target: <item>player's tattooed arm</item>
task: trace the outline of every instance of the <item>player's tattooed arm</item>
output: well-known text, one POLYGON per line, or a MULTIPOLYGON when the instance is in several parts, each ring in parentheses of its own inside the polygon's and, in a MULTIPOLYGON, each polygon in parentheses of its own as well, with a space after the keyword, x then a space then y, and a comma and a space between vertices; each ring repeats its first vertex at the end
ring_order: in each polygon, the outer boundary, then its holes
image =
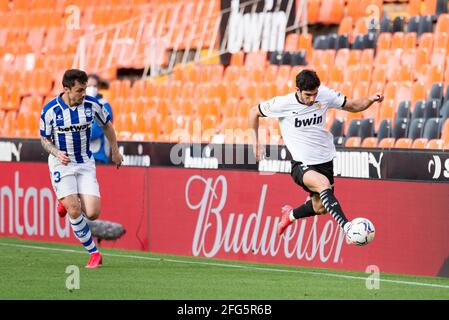
POLYGON ((70 161, 69 157, 67 156, 66 152, 59 150, 48 138, 42 137, 41 138, 41 144, 46 151, 59 159, 59 160, 63 165, 67 165, 70 161))
POLYGON ((59 150, 56 147, 48 138, 41 137, 41 144, 44 149, 50 154, 54 155, 56 157, 59 150))

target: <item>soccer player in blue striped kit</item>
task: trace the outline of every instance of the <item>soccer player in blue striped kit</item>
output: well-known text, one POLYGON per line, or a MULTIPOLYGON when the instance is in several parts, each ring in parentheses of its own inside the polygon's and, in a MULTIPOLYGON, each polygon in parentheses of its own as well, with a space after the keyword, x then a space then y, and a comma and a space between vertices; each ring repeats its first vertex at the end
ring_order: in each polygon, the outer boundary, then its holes
POLYGON ((86 95, 86 90, 88 79, 87 75, 83 70, 71 69, 65 72, 62 81, 64 92, 59 95, 44 106, 41 114, 40 125, 41 142, 43 147, 49 154, 48 161, 52 184, 59 201, 58 212, 62 218, 68 213, 70 222, 75 235, 91 256, 85 268, 98 268, 102 263, 102 257, 97 248, 85 219, 96 220, 100 213, 100 196, 99 187, 96 177, 95 163, 89 145, 91 126, 95 118, 102 127, 111 145, 112 151, 111 156, 118 169, 124 159, 119 152, 115 132, 111 122, 109 113, 97 99, 86 95))

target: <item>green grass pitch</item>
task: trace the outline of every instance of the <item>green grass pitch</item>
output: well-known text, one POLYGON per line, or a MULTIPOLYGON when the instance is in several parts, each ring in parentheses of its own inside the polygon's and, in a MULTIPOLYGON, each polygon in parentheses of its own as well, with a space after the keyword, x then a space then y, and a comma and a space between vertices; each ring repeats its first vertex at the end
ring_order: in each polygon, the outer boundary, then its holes
POLYGON ((137 251, 102 249, 104 264, 100 269, 88 270, 84 269, 88 256, 80 245, 69 245, 29 241, 12 238, 0 238, 0 299, 174 299, 178 300, 243 299, 294 300, 307 299, 449 299, 449 278, 420 277, 388 274, 380 274, 379 288, 369 290, 366 286, 366 280, 369 275, 365 273, 269 264, 260 264, 212 259, 153 254, 137 251), (79 267, 79 289, 70 289, 66 287, 67 278, 75 274, 65 272, 70 264, 79 267))

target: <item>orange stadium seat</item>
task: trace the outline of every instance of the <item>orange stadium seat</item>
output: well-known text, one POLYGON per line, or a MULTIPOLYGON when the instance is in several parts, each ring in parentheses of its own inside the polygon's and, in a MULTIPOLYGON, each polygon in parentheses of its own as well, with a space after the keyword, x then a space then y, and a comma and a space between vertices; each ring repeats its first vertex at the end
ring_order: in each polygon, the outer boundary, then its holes
POLYGON ((319 22, 326 24, 339 24, 342 20, 344 16, 344 11, 345 5, 344 0, 322 0, 319 15, 319 22))
POLYGON ((404 47, 404 42, 405 34, 402 32, 395 32, 392 37, 391 42, 391 46, 389 47, 393 50, 398 49, 403 49, 404 47))
POLYGON ((364 139, 361 145, 362 148, 377 148, 378 140, 377 138, 373 137, 368 137, 364 139))
POLYGON ((442 150, 444 149, 444 140, 442 139, 433 139, 429 140, 425 147, 425 149, 442 150))
POLYGON ((447 33, 449 29, 449 14, 441 14, 438 18, 435 29, 435 34, 443 33, 447 33))
POLYGON ((395 139, 393 138, 383 138, 379 143, 378 147, 381 148, 394 148, 395 143, 395 139))
POLYGON ((421 11, 421 4, 422 0, 409 0, 407 11, 410 17, 411 16, 416 16, 420 15, 421 11))
POLYGON ((405 33, 402 50, 403 49, 405 50, 410 49, 415 49, 417 44, 417 34, 413 32, 407 32, 409 33, 405 33))
POLYGON ((434 15, 436 12, 436 4, 437 0, 426 0, 422 2, 421 9, 421 15, 434 15))
POLYGON ((297 51, 299 48, 299 44, 300 34, 295 33, 291 33, 286 36, 284 51, 297 51))
POLYGON ((357 148, 361 146, 361 138, 359 137, 351 137, 346 140, 345 145, 347 147, 355 147, 357 148))
POLYGON ((425 149, 426 146, 428 142, 428 139, 422 138, 418 138, 413 141, 411 148, 414 149, 425 149))
POLYGON ((312 42, 312 34, 308 33, 306 34, 301 34, 299 40, 299 49, 302 50, 306 50, 306 57, 310 57, 312 54, 313 49, 312 42))
POLYGON ((352 17, 355 20, 359 19, 359 18, 364 16, 364 13, 362 8, 362 4, 360 0, 347 0, 346 10, 347 10, 346 14, 348 17, 352 17))
POLYGON ((378 52, 388 50, 390 50, 392 43, 392 34, 390 33, 385 33, 387 32, 379 34, 377 44, 377 50, 378 52))
POLYGON ((412 147, 413 140, 412 139, 404 138, 399 138, 396 142, 394 146, 394 148, 399 148, 408 149, 412 147))
POLYGON ((346 34, 352 34, 353 28, 353 18, 350 16, 345 16, 339 25, 338 29, 338 33, 339 35, 346 34))
POLYGON ((432 52, 433 48, 434 38, 434 34, 430 33, 426 33, 422 34, 419 40, 419 48, 424 48, 428 50, 430 52, 432 52))
POLYGON ((449 50, 449 29, 445 31, 447 32, 436 33, 434 36, 434 50, 437 49, 447 50, 445 51, 448 52, 449 50))
POLYGON ((426 100, 427 97, 426 88, 425 84, 422 82, 416 81, 418 82, 413 83, 412 88, 412 93, 411 97, 412 107, 413 108, 415 104, 418 100, 426 100))
POLYGON ((311 23, 315 23, 319 21, 320 12, 321 0, 310 0, 308 1, 307 2, 307 12, 308 22, 311 23))

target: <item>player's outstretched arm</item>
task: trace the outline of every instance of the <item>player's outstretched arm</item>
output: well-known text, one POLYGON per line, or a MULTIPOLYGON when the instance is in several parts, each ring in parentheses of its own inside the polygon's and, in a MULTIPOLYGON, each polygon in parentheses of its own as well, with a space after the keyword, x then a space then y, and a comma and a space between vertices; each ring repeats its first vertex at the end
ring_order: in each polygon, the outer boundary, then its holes
POLYGON ((58 158, 60 162, 64 165, 66 165, 70 162, 70 158, 67 156, 66 152, 59 150, 48 138, 42 137, 41 138, 41 144, 44 149, 50 154, 58 158))
POLYGON ((115 131, 111 122, 109 121, 103 128, 104 133, 108 140, 111 146, 112 152, 111 157, 113 161, 116 165, 118 169, 123 161, 123 158, 119 151, 116 136, 115 131))
POLYGON ((379 103, 383 101, 384 97, 382 93, 377 93, 371 97, 365 98, 352 100, 348 100, 343 108, 343 110, 356 113, 356 112, 360 112, 365 110, 370 107, 373 103, 378 102, 380 102, 379 103))
POLYGON ((263 156, 263 147, 262 149, 258 142, 259 141, 258 136, 259 121, 259 117, 263 117, 263 116, 260 112, 258 107, 257 106, 250 108, 248 117, 250 130, 253 130, 254 134, 255 135, 251 135, 251 137, 255 137, 255 141, 253 141, 253 151, 257 161, 261 160, 263 156))

